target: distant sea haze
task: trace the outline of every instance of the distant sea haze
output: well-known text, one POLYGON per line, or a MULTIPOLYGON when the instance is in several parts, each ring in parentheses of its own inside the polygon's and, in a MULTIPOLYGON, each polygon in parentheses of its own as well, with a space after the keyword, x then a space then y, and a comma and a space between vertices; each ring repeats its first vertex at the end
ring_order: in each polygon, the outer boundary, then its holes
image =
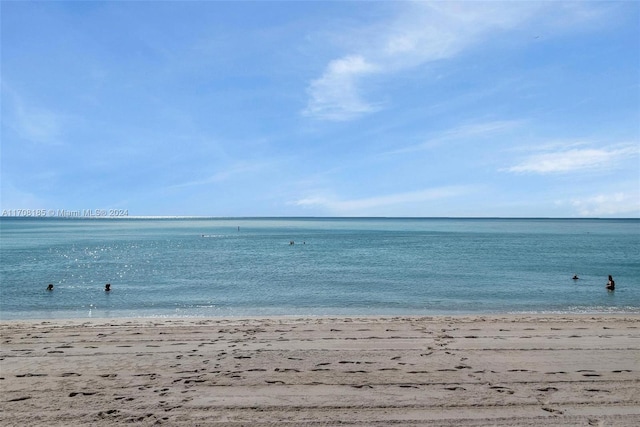
POLYGON ((0 319, 260 316, 502 314, 507 313, 640 313, 640 219, 469 219, 433 218, 34 218, 2 217, 0 221, 0 319), (615 292, 605 290, 608 274, 617 282, 615 292), (105 292, 107 282, 112 288, 105 292))

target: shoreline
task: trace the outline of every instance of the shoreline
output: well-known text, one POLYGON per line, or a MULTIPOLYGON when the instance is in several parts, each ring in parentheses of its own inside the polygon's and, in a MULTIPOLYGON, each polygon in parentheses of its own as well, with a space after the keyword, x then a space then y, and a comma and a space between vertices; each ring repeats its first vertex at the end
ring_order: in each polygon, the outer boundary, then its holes
POLYGON ((630 310, 626 311, 583 311, 579 312, 563 311, 543 311, 501 312, 497 311, 481 312, 446 312, 418 313, 414 312, 402 313, 381 314, 351 313, 347 314, 339 313, 322 313, 318 314, 308 313, 278 314, 234 314, 212 315, 175 315, 167 314, 145 315, 84 316, 80 317, 76 316, 11 318, 0 318, 0 324, 27 322, 89 322, 110 320, 115 321, 128 320, 214 320, 237 319, 307 319, 328 318, 332 319, 355 318, 373 318, 382 319, 405 318, 427 319, 434 318, 470 318, 533 317, 611 317, 640 316, 640 310, 630 310))
POLYGON ((443 426, 518 425, 639 425, 640 414, 640 314, 493 314, 487 315, 387 316, 283 316, 267 317, 38 319, 0 321, 0 389, 2 393, 0 408, 4 425, 110 425, 135 422, 141 425, 218 425, 222 426, 290 424, 295 425, 439 425, 443 426))
POLYGON ((297 314, 275 315, 236 315, 214 316, 142 316, 130 317, 124 316, 102 317, 80 317, 5 319, 0 319, 0 326, 21 323, 33 324, 44 323, 52 324, 59 323, 72 323, 117 322, 145 322, 149 321, 188 322, 245 321, 295 320, 299 321, 316 320, 334 320, 339 321, 347 319, 379 320, 383 321, 400 319, 405 320, 462 320, 467 319, 471 321, 481 319, 510 319, 519 320, 523 318, 542 318, 576 320, 587 318, 623 318, 627 317, 640 319, 640 312, 616 312, 606 313, 600 312, 578 313, 559 313, 555 312, 543 313, 493 313, 447 314, 353 314, 349 315, 339 314, 309 314, 301 315, 297 314))
POLYGON ((398 320, 415 321, 447 321, 454 320, 467 322, 493 320, 518 321, 529 318, 543 320, 548 319, 570 321, 574 321, 590 319, 625 318, 640 318, 640 312, 619 312, 607 313, 595 312, 591 313, 500 313, 474 314, 435 314, 431 315, 411 314, 377 315, 358 314, 348 315, 338 314, 300 315, 296 314, 284 315, 237 315, 215 316, 165 316, 131 317, 122 316, 81 318, 77 317, 53 318, 0 319, 0 327, 24 324, 33 326, 44 325, 71 326, 88 325, 107 322, 113 324, 130 323, 137 323, 141 324, 155 322, 178 323, 182 324, 187 323, 196 324, 216 322, 273 321, 295 321, 300 322, 321 320, 334 321, 348 321, 365 320, 394 321, 398 320))

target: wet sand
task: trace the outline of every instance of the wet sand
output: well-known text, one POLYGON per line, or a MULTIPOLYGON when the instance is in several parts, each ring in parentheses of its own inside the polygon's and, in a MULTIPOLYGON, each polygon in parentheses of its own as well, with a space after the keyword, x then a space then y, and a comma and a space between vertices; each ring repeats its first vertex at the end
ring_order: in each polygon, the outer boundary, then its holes
POLYGON ((534 426, 640 426, 640 315, 594 316, 532 316, 280 318, 256 319, 110 319, 1 322, 0 327, 0 424, 4 426, 106 426, 122 424, 184 426, 203 425, 230 426, 290 425, 311 426, 343 425, 534 426))

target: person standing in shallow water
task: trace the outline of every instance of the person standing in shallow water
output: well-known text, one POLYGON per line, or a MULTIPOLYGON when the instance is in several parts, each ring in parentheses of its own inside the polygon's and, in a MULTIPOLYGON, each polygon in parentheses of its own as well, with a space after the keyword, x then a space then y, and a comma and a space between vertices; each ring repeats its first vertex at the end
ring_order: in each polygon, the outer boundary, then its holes
POLYGON ((606 286, 606 289, 609 290, 615 290, 615 282, 610 274, 608 277, 608 282, 606 286))

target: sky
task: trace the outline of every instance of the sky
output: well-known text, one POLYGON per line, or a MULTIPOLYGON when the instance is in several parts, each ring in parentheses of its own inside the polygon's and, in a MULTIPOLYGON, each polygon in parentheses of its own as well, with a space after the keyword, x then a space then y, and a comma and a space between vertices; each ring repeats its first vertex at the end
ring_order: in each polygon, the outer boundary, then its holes
POLYGON ((12 210, 122 210, 133 216, 557 217, 640 217, 640 1, 606 2, 253 1, 131 2, 1 1, 1 91, 0 208, 6 216, 12 210))

